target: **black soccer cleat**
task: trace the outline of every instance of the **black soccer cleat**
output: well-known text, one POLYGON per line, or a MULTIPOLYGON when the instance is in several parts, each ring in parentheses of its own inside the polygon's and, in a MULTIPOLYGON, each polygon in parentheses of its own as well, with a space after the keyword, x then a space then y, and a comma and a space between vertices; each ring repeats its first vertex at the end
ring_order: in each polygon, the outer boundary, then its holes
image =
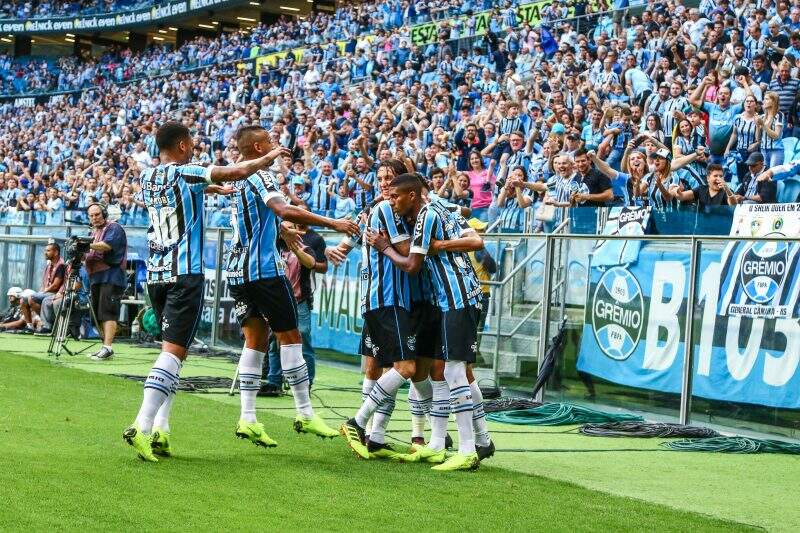
POLYGON ((483 460, 492 457, 495 453, 495 446, 491 438, 488 446, 480 446, 476 445, 476 450, 479 460, 483 460))

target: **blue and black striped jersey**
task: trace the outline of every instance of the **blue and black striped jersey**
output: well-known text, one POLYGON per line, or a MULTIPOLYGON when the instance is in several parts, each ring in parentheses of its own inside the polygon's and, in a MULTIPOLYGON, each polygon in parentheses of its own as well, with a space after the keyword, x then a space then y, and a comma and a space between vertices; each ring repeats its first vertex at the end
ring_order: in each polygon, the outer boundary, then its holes
POLYGON ((227 262, 226 271, 229 284, 238 285, 248 282, 284 275, 283 262, 277 249, 278 227, 281 221, 268 206, 268 202, 274 198, 281 198, 288 202, 281 191, 273 174, 261 169, 246 180, 232 183, 238 192, 232 196, 231 224, 233 229, 233 236, 227 262))
MULTIPOLYGON (((396 305, 408 309, 410 305, 410 289, 408 275, 393 264, 389 258, 367 244, 363 234, 361 274, 362 313, 383 307, 396 305)), ((408 240, 410 237, 402 220, 393 211, 388 201, 384 200, 378 203, 369 210, 366 227, 377 232, 385 231, 393 245, 408 240)))
POLYGON ((418 215, 411 247, 411 252, 425 255, 427 266, 430 273, 436 295, 437 304, 442 311, 460 309, 470 306, 476 306, 480 303, 482 289, 467 254, 459 252, 441 252, 434 255, 427 255, 432 240, 451 240, 459 238, 469 227, 463 217, 450 212, 439 203, 429 202, 423 206, 418 215))
POLYGON ((150 225, 147 235, 149 249, 148 270, 148 283, 174 282, 177 276, 204 273, 203 264, 204 230, 203 220, 204 190, 210 183, 210 168, 192 164, 182 165, 168 163, 144 170, 140 175, 141 189, 140 197, 147 208, 150 225))
MULTIPOLYGON (((429 272, 427 262, 425 262, 420 270, 417 274, 408 276, 410 289, 410 299, 411 305, 425 303, 436 305, 436 295, 431 277, 431 273, 429 272)), ((402 220, 406 231, 409 235, 413 234, 413 225, 407 220, 402 220)), ((446 201, 437 198, 437 200, 442 202, 446 209, 450 210, 447 205, 446 201)))

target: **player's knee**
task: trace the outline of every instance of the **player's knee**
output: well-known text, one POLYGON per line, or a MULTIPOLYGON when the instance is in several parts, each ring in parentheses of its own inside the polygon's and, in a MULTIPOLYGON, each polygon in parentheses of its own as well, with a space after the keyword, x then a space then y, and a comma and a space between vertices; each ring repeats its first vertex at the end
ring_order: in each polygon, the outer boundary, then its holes
POLYGON ((414 377, 416 367, 416 363, 413 359, 408 361, 401 361, 394 364, 394 367, 397 372, 400 373, 403 378, 408 379, 414 377))
POLYGON ((281 332, 275 332, 275 335, 280 345, 283 346, 294 344, 302 344, 302 339, 300 333, 298 329, 281 332))
POLYGON ((428 358, 418 358, 416 361, 416 366, 414 375, 412 379, 415 383, 423 380, 427 378, 430 372, 432 360, 428 358))
POLYGON ((444 373, 445 363, 443 360, 434 360, 431 365, 430 372, 430 376, 432 380, 437 381, 444 381, 445 379, 444 373))

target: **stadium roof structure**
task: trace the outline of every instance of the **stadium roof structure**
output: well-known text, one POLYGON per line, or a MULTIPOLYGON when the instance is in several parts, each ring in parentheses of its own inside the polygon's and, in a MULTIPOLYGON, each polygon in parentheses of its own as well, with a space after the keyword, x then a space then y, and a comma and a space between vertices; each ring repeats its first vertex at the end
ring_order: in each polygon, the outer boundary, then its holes
POLYGON ((69 16, 0 20, 0 34, 9 35, 38 35, 74 33, 90 34, 115 32, 136 28, 150 28, 169 23, 187 24, 194 28, 204 28, 198 24, 210 25, 214 22, 220 23, 219 17, 238 23, 242 27, 259 22, 261 13, 293 15, 306 15, 313 8, 333 11, 334 7, 333 1, 282 0, 281 2, 273 2, 250 0, 171 0, 162 3, 121 11, 69 16))

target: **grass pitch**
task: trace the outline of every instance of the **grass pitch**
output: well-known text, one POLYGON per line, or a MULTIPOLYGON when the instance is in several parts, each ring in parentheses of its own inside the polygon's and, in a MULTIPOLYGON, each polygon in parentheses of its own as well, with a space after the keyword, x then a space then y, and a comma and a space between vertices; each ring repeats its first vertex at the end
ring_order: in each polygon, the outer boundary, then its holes
MULTIPOLYGON (((179 393, 173 409, 172 432, 176 457, 153 464, 141 463, 121 438, 121 431, 133 418, 141 400, 141 384, 107 374, 145 375, 158 352, 121 344, 113 361, 95 364, 80 356, 52 363, 43 354, 47 339, 0 335, 0 346, 15 353, 0 353, 0 458, 0 530, 84 529, 99 530, 138 528, 219 530, 226 529, 282 531, 423 530, 433 531, 630 530, 684 531, 747 530, 752 523, 773 530, 798 530, 800 508, 780 503, 793 501, 800 462, 796 457, 728 456, 717 454, 684 454, 660 451, 653 440, 587 438, 563 428, 526 428, 490 423, 499 453, 474 473, 439 474, 423 466, 357 460, 339 438, 329 441, 291 431, 292 397, 258 399, 259 418, 280 447, 266 450, 232 437, 239 410, 237 396, 179 393)), ((350 370, 320 366, 313 396, 314 408, 334 427, 359 406, 358 375, 350 370)), ((181 376, 232 376, 234 364, 226 360, 192 357, 181 376)), ((408 438, 408 410, 400 401, 388 434, 401 440, 408 438)))

